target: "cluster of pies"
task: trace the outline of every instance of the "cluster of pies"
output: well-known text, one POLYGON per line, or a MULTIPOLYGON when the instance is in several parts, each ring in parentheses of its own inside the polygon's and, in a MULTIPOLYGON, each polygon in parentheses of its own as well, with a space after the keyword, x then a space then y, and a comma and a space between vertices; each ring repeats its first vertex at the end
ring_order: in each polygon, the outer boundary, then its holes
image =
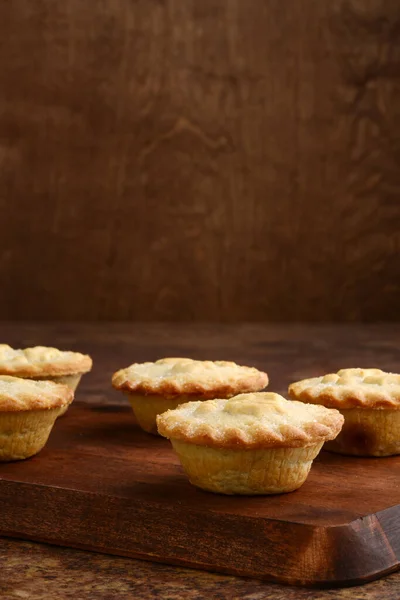
MULTIPOLYGON (((292 491, 300 487, 306 479, 313 461, 325 443, 326 449, 337 453, 360 456, 387 456, 400 454, 400 375, 386 373, 378 369, 345 369, 336 373, 304 380, 291 384, 288 391, 290 401, 275 393, 262 391, 268 384, 268 375, 256 369, 224 361, 198 361, 185 358, 166 358, 157 361, 132 365, 115 373, 112 378, 112 386, 127 395, 139 424, 147 433, 160 434, 170 440, 191 483, 203 489, 223 494, 274 494, 292 491)), ((24 459, 38 453, 45 444, 56 418, 65 412, 72 400, 81 376, 91 369, 92 362, 89 356, 74 352, 65 352, 52 348, 39 347, 16 350, 6 345, 0 345, 0 461, 24 459)))
POLYGON ((325 443, 326 449, 339 453, 360 456, 388 456, 400 453, 400 375, 385 373, 377 369, 344 369, 337 373, 293 383, 289 388, 290 401, 275 393, 262 391, 268 384, 268 375, 253 368, 236 365, 231 362, 198 361, 179 358, 167 358, 152 363, 134 364, 115 373, 112 379, 113 387, 127 394, 139 424, 147 432, 160 434, 170 440, 192 484, 206 490, 228 494, 274 494, 292 491, 300 487, 307 477, 313 461, 325 443))
POLYGON ((91 370, 92 364, 91 358, 78 352, 62 351, 55 348, 38 346, 24 349, 14 349, 6 344, 0 344, 0 461, 18 460, 28 458, 38 453, 45 445, 57 417, 65 413, 73 399, 75 391, 83 374, 91 370))

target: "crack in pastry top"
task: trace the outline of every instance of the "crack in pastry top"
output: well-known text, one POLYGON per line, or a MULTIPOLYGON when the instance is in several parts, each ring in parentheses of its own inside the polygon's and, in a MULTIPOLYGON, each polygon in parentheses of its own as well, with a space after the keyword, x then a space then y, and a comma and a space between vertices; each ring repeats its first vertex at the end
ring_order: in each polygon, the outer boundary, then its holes
POLYGON ((294 399, 310 403, 315 403, 330 407, 343 408, 355 408, 359 407, 370 408, 383 408, 400 409, 400 375, 373 368, 369 369, 349 368, 333 373, 296 382, 289 386, 289 396, 294 399))
POLYGON ((339 432, 344 421, 343 417, 337 410, 315 405, 307 405, 301 402, 289 401, 275 393, 269 392, 241 394, 230 399, 219 399, 182 404, 176 409, 167 411, 157 417, 158 432, 163 436, 201 445, 224 448, 249 448, 304 447, 323 441, 334 439, 339 432))
POLYGON ((251 367, 239 366, 233 362, 221 361, 202 361, 185 358, 165 358, 154 362, 136 363, 113 374, 112 385, 117 389, 146 395, 153 394, 165 396, 188 395, 195 395, 206 398, 227 397, 246 391, 257 391, 263 389, 269 383, 267 374, 251 367))
POLYGON ((48 381, 38 381, 9 376, 0 376, 0 411, 14 412, 15 411, 36 410, 49 409, 66 406, 72 402, 74 396, 73 392, 68 386, 48 381))
POLYGON ((0 374, 22 377, 38 377, 53 376, 83 373, 90 371, 92 364, 92 360, 88 355, 84 355, 78 352, 67 351, 63 351, 50 347, 39 346, 22 349, 15 349, 6 344, 0 344, 0 374))

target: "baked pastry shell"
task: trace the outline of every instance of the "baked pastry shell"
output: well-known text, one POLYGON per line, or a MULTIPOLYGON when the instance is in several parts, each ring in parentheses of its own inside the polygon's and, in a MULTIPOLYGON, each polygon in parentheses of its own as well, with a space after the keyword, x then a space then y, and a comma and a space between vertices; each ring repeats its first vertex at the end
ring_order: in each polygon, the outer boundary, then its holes
POLYGON ((224 361, 196 361, 185 358, 165 358, 152 363, 135 363, 129 367, 121 369, 113 374, 112 381, 113 387, 127 395, 139 425, 147 432, 158 435, 156 417, 169 409, 174 409, 180 405, 192 401, 204 401, 216 398, 229 398, 238 394, 243 391, 249 392, 263 389, 268 383, 268 375, 253 367, 243 366, 224 361), (171 367, 181 365, 184 371, 180 373, 168 372, 162 377, 154 373, 154 368, 165 367, 171 367), (197 377, 196 368, 202 370, 204 364, 212 367, 211 373, 208 378, 197 377), (146 367, 149 371, 141 374, 134 372, 137 367, 146 367))
POLYGON ((400 454, 400 410, 386 409, 353 408, 339 410, 345 419, 343 427, 337 438, 326 443, 325 449, 341 454, 368 457, 382 457, 400 454))
MULTIPOLYGON (((16 377, 34 379, 49 380, 53 377, 68 375, 81 375, 91 370, 92 366, 92 360, 90 356, 82 354, 78 352, 66 351, 62 351, 55 348, 38 346, 33 348, 26 348, 22 350, 17 350, 14 352, 21 352, 21 356, 26 358, 24 363, 17 360, 2 359, 2 355, 0 353, 0 375, 8 375, 16 377)), ((14 349, 8 346, 0 344, 0 348, 6 346, 11 353, 14 349)))
POLYGON ((314 459, 318 454, 324 442, 319 442, 306 447, 284 448, 251 449, 243 450, 223 449, 194 444, 171 438, 172 445, 178 455, 183 468, 191 483, 198 488, 215 493, 231 495, 268 495, 286 493, 298 489, 306 480, 314 459))
POLYGON ((40 452, 45 445, 47 441, 55 421, 63 407, 57 407, 50 409, 7 412, 0 411, 0 462, 21 460, 26 459, 40 452))
MULTIPOLYGON (((32 378, 37 381, 44 380, 51 381, 68 386, 73 392, 75 392, 80 382, 82 376, 81 372, 77 374, 66 375, 41 378, 32 378)), ((60 408, 59 417, 63 415, 68 411, 69 405, 60 408)))
POLYGON ((288 389, 289 397, 300 402, 323 405, 328 408, 345 409, 357 408, 376 409, 400 409, 400 375, 384 372, 378 369, 365 369, 353 368, 351 369, 343 369, 335 373, 327 374, 321 377, 315 377, 298 381, 291 384, 288 389))
POLYGON ((73 401, 74 395, 73 391, 66 385, 57 384, 48 380, 37 380, 13 377, 14 376, 0 376, 0 414, 10 412, 40 411, 66 407, 73 401))
POLYGON ((184 404, 176 410, 165 413, 157 418, 159 433, 169 438, 191 483, 200 488, 217 493, 245 495, 278 494, 293 491, 301 486, 307 477, 313 461, 325 441, 336 437, 344 421, 338 411, 289 401, 272 392, 243 394, 230 399, 218 399, 202 402, 184 404))
POLYGON ((378 369, 343 369, 335 373, 296 382, 289 386, 289 396, 294 400, 321 405, 329 408, 333 407, 341 413, 344 418, 344 424, 338 436, 333 440, 326 443, 325 448, 333 452, 348 455, 371 457, 389 456, 400 454, 400 376, 392 373, 387 373, 378 369))
POLYGON ((115 389, 125 392, 147 396, 156 395, 166 398, 185 396, 203 400, 218 398, 228 398, 244 392, 259 391, 268 386, 268 375, 258 369, 224 361, 193 361, 189 359, 164 358, 152 363, 135 364, 114 373, 112 379, 112 384, 115 389), (176 365, 180 363, 188 369, 186 373, 177 376, 173 373, 162 378, 152 376, 151 371, 152 366, 169 365, 176 365), (209 363, 215 367, 215 375, 211 374, 210 380, 203 380, 194 373, 189 371, 192 363, 194 369, 203 363, 209 363), (135 367, 148 366, 150 373, 146 376, 137 376, 134 371, 135 367), (228 372, 224 372, 224 368, 228 368, 228 372))
POLYGON ((291 402, 272 392, 243 394, 228 399, 217 399, 204 402, 191 402, 184 404, 176 411, 167 411, 157 417, 158 432, 165 437, 201 446, 207 446, 215 448, 236 450, 240 449, 301 448, 336 438, 343 424, 343 417, 339 411, 310 405, 305 409, 308 414, 303 424, 296 414, 298 407, 304 407, 304 403, 291 402), (275 416, 267 410, 265 423, 260 418, 257 409, 262 406, 263 397, 273 401, 277 399, 278 403, 283 401, 284 405, 279 407, 275 416), (228 403, 235 404, 233 409, 238 416, 237 421, 223 425, 220 421, 224 408, 228 403), (205 420, 191 418, 198 408, 211 417, 211 422, 205 415, 205 420), (273 422, 276 417, 281 421, 278 427, 273 422), (249 398, 251 403, 248 413, 246 403, 249 398), (290 411, 290 420, 286 418, 285 411, 290 411), (257 411, 253 415, 253 407, 257 411))
POLYGON ((191 397, 182 395, 171 397, 165 397, 157 395, 127 394, 130 403, 139 426, 148 433, 158 435, 157 424, 156 420, 157 416, 170 409, 175 409, 181 404, 185 403, 191 400, 202 400, 202 398, 191 397))

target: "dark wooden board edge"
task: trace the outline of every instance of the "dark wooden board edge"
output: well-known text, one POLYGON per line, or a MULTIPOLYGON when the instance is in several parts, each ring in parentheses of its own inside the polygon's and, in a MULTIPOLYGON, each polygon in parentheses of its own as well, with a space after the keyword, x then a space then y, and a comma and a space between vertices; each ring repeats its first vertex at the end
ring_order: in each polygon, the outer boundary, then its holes
POLYGON ((272 582, 313 587, 342 587, 365 583, 379 578, 400 568, 400 505, 343 525, 329 527, 315 526, 256 517, 246 517, 209 511, 205 516, 204 512, 180 507, 178 499, 174 506, 95 494, 86 492, 1 480, 0 485, 0 535, 26 539, 64 546, 235 575, 264 579, 272 582))

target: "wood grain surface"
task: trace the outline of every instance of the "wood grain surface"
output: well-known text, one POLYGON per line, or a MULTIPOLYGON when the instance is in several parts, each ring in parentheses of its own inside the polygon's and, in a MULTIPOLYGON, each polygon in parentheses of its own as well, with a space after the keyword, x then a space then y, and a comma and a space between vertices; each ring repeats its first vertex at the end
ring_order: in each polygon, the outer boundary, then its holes
MULTIPOLYGON (((271 389, 284 391, 288 383, 295 377, 351 365, 379 365, 385 369, 398 370, 400 362, 398 341, 400 334, 400 325, 339 325, 333 326, 307 325, 219 325, 171 324, 157 325, 124 323, 118 324, 88 324, 0 323, 1 338, 13 344, 49 343, 90 351, 95 359, 95 369, 83 379, 77 396, 91 404, 120 402, 120 396, 107 388, 112 369, 120 367, 123 359, 142 360, 158 357, 170 352, 202 357, 230 357, 237 360, 246 358, 267 369, 271 377, 271 389), (106 365, 102 370, 98 364, 106 365)), ((365 585, 344 589, 313 590, 278 585, 252 579, 233 577, 107 555, 3 538, 0 542, 0 592, 7 598, 22 597, 48 600, 49 595, 64 600, 109 600, 116 597, 122 600, 146 600, 164 597, 173 600, 208 598, 228 600, 337 600, 399 600, 400 572, 365 585)))
POLYGON ((82 2, 78 0, 0 2, 0 249, 1 313, 4 318, 147 320, 398 320, 400 284, 400 113, 400 6, 398 0, 286 0, 284 8, 280 0, 126 0, 82 2))
POLYGON ((400 554, 397 506, 400 502, 398 482, 399 458, 359 459, 324 453, 316 460, 306 483, 295 493, 269 498, 228 498, 199 491, 189 485, 166 440, 150 436, 139 430, 123 396, 110 387, 110 376, 115 369, 136 360, 146 360, 167 355, 230 359, 264 368, 270 375, 270 389, 284 393, 290 381, 348 366, 375 366, 394 371, 399 370, 400 358, 398 344, 400 325, 336 326, 282 325, 86 324, 0 323, 0 337, 14 345, 43 343, 90 352, 94 359, 94 370, 84 377, 77 393, 77 403, 63 418, 59 419, 44 451, 30 461, 0 465, 0 531, 10 535, 181 564, 302 584, 346 584, 372 579, 398 567, 400 554))
POLYGON ((144 432, 137 426, 129 406, 87 405, 79 402, 74 404, 63 418, 58 419, 45 449, 31 460, 0 464, 0 534, 102 552, 225 573, 254 577, 287 584, 317 586, 352 585, 376 579, 400 568, 400 457, 393 457, 379 460, 345 457, 324 452, 315 460, 306 483, 295 493, 266 497, 229 497, 203 492, 190 485, 168 441, 144 432))

